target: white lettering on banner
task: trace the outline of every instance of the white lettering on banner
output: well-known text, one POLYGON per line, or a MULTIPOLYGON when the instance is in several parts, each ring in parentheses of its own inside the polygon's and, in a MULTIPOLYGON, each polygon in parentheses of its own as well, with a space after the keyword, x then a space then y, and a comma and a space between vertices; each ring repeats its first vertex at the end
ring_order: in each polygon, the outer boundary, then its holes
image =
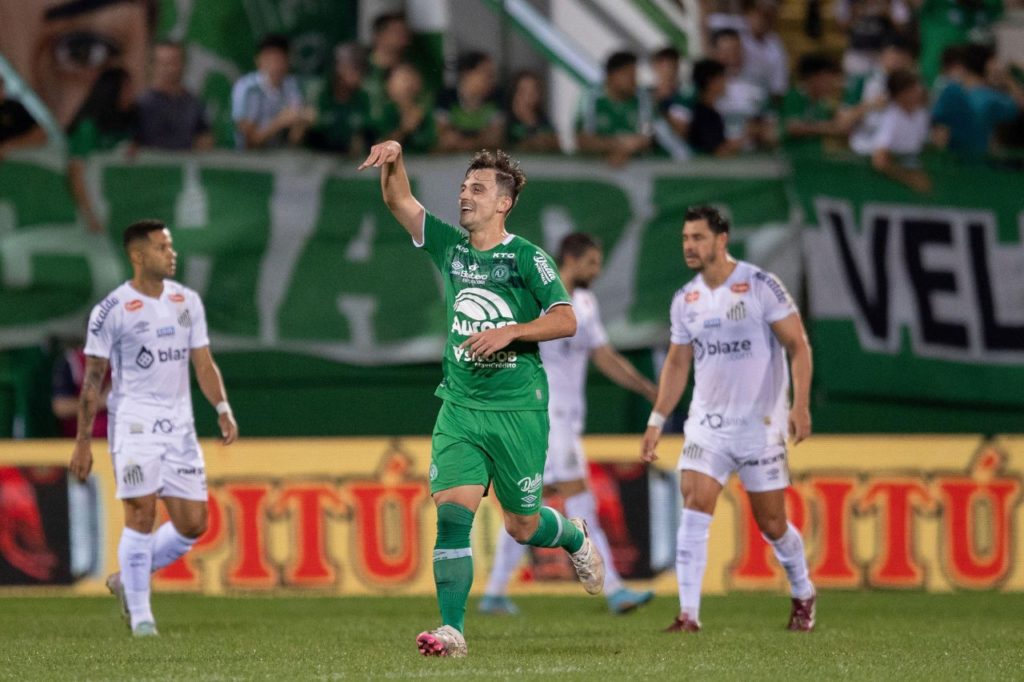
POLYGON ((814 202, 820 231, 807 233, 813 313, 818 318, 852 316, 860 343, 865 349, 894 354, 900 351, 902 327, 908 327, 915 355, 961 361, 1016 363, 1024 362, 1024 299, 1018 295, 1024 282, 1024 253, 1019 245, 1003 246, 998 243, 996 217, 991 211, 870 203, 862 205, 860 226, 854 219, 853 206, 846 200, 819 198, 814 202))

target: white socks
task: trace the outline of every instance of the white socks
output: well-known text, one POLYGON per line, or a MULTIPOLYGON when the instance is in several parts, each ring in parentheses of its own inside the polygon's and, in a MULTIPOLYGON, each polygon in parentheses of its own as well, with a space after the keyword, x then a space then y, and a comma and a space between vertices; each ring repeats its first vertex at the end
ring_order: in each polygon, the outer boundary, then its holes
POLYGON ((167 521, 159 527, 153 535, 152 564, 151 570, 155 572, 172 563, 189 551, 197 539, 186 537, 178 533, 171 522, 167 521))
POLYGON ((712 515, 694 510, 682 509, 677 536, 676 567, 681 613, 685 613, 691 620, 699 622, 699 613, 702 582, 707 560, 707 546, 712 515))
POLYGON ((513 573, 520 564, 528 549, 528 545, 521 545, 503 529, 499 534, 494 561, 484 595, 492 596, 503 596, 507 594, 508 585, 513 573))
POLYGON ((814 588, 809 579, 809 572, 801 536, 793 524, 787 523, 788 528, 785 534, 777 540, 766 539, 772 545, 774 554, 785 570, 791 586, 791 593, 794 598, 801 599, 809 599, 814 593, 814 588))
POLYGON ((621 579, 614 566, 611 549, 606 536, 600 524, 597 512, 596 501, 592 493, 588 490, 566 498, 564 504, 567 518, 580 517, 586 520, 591 540, 604 560, 605 573, 604 594, 607 597, 623 587, 621 579))
POLYGON ((121 570, 121 579, 124 589, 132 627, 144 621, 154 622, 150 604, 150 578, 153 556, 152 551, 154 535, 141 533, 124 527, 118 547, 118 557, 121 570))

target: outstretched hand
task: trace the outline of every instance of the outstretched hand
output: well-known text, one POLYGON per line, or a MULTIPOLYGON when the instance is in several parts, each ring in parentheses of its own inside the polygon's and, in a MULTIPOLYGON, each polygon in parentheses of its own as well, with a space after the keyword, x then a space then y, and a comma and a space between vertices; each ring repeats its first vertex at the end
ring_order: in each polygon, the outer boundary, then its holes
POLYGON ((360 171, 370 167, 379 168, 385 164, 393 163, 401 156, 402 150, 401 144, 393 140, 389 140, 373 145, 370 149, 368 156, 357 169, 360 171))

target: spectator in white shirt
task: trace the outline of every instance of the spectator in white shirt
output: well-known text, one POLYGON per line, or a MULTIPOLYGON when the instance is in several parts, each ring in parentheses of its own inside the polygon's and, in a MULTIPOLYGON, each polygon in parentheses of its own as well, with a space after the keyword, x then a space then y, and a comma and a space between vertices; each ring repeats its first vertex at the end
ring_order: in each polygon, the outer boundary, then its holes
POLYGON ((742 15, 719 13, 708 16, 707 27, 713 33, 726 28, 735 30, 740 38, 743 50, 743 76, 765 88, 773 98, 782 99, 789 87, 789 59, 782 41, 776 30, 778 15, 778 5, 776 0, 744 0, 742 15))
POLYGON ((872 166, 879 172, 909 187, 917 192, 925 193, 931 191, 931 181, 920 165, 917 158, 927 142, 929 134, 929 116, 927 106, 927 93, 918 76, 909 70, 899 70, 889 76, 887 87, 890 103, 883 113, 870 152, 872 166))
POLYGON ((726 67, 726 92, 714 105, 724 119, 727 138, 731 140, 746 139, 745 151, 774 147, 778 141, 774 117, 770 113, 769 93, 766 87, 744 75, 744 51, 737 30, 725 28, 714 32, 711 39, 711 56, 726 67))

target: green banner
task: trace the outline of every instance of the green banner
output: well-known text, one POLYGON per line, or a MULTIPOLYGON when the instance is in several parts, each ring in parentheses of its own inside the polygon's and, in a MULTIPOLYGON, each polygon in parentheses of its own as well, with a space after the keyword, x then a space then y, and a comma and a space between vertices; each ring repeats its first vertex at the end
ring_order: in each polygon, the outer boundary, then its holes
POLYGON ((793 181, 808 224, 815 226, 804 234, 817 379, 831 397, 845 400, 986 405, 1001 409, 1024 408, 1024 236, 1024 197, 1021 173, 980 166, 955 166, 940 160, 927 164, 934 187, 929 194, 918 194, 873 172, 864 161, 801 156, 793 159, 793 181))
MULTIPOLYGON (((0 347, 32 345, 51 334, 80 334, 90 306, 129 275, 118 241, 122 227, 145 216, 163 219, 172 229, 179 256, 178 278, 204 296, 212 335, 219 350, 275 350, 367 365, 437 361, 443 344, 443 315, 440 279, 427 257, 417 252, 381 201, 377 172, 360 173, 330 157, 297 152, 263 155, 209 154, 198 157, 143 153, 130 162, 118 155, 97 155, 88 161, 94 204, 104 208, 110 236, 89 235, 79 223, 62 172, 25 160, 4 162, 0 172, 0 347)), ((606 253, 605 273, 595 286, 612 339, 624 347, 644 347, 667 342, 668 308, 673 293, 692 276, 681 263, 681 223, 686 205, 712 201, 729 211, 737 227, 735 252, 771 266, 789 283, 799 280, 799 254, 789 247, 793 240, 781 164, 769 161, 692 163, 684 168, 658 162, 633 164, 625 174, 588 161, 537 157, 523 159, 529 181, 508 227, 552 251, 567 232, 584 229, 602 240, 606 253)), ((410 160, 410 172, 417 197, 440 217, 456 220, 458 187, 465 170, 465 158, 410 160)))

